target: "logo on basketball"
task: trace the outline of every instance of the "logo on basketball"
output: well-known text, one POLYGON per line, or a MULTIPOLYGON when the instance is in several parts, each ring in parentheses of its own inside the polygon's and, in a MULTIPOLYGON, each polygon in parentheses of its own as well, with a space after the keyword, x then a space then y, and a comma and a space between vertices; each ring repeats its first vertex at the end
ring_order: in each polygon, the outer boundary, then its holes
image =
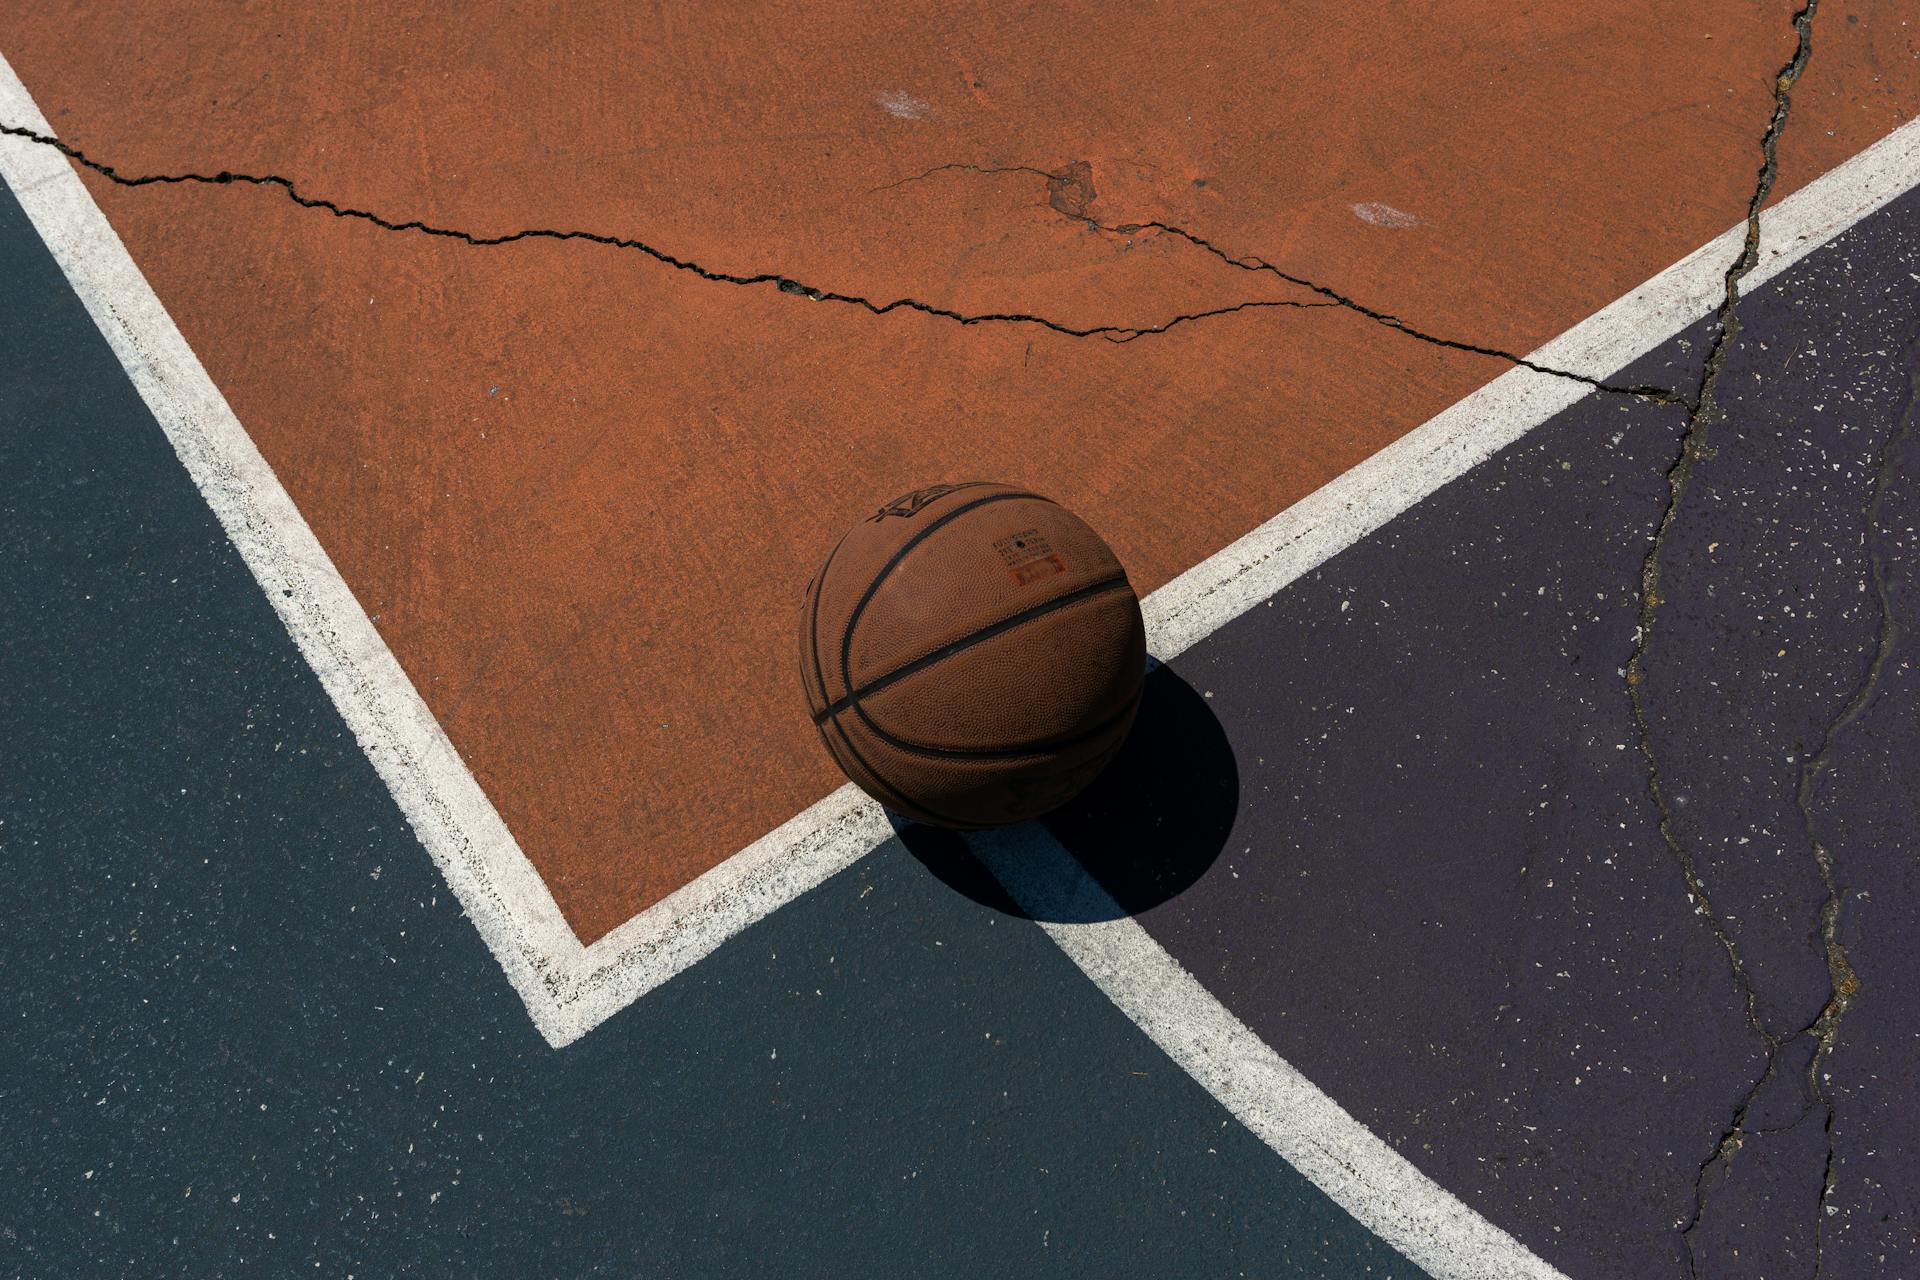
POLYGON ((869 518, 869 522, 878 522, 890 517, 911 517, 938 499, 965 486, 957 484, 942 484, 923 488, 896 499, 881 508, 869 518))
POLYGON ((1023 585, 1064 571, 1067 563, 1054 550, 1049 540, 1038 528, 1030 528, 996 540, 993 544, 1001 556, 1016 584, 1023 585))

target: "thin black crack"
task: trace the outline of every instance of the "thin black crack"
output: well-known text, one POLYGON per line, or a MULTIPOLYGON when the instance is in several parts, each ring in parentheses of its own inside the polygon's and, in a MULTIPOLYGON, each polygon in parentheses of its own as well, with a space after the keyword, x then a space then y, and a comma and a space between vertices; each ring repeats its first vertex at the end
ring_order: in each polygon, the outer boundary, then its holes
POLYGON ((867 194, 872 195, 921 181, 941 172, 962 171, 985 175, 1027 174, 1045 179, 1048 191, 1047 206, 1072 221, 1083 223, 1097 230, 1105 230, 1090 218, 1088 211, 1096 198, 1091 162, 1082 160, 1072 162, 1058 171, 1024 165, 1006 166, 983 166, 958 162, 935 166, 918 174, 870 189, 867 194))
POLYGON ((1731 1121, 1700 1166, 1695 1180, 1693 1212, 1683 1231, 1692 1276, 1701 1274, 1692 1234, 1703 1220, 1710 1181, 1717 1169, 1729 1176, 1733 1159, 1745 1140, 1747 1115, 1758 1097, 1777 1072, 1782 1045, 1819 1027, 1819 1022, 1785 1037, 1774 1035, 1759 1014, 1757 990, 1740 957, 1735 939, 1701 883, 1690 851, 1679 838, 1653 743, 1652 724, 1645 700, 1646 663, 1661 599, 1661 554, 1699 461, 1710 455, 1707 445, 1710 424, 1723 415, 1714 398, 1718 381, 1740 330, 1740 281, 1757 266, 1760 238, 1760 214, 1778 178, 1777 144, 1789 116, 1792 90, 1811 56, 1811 27, 1819 0, 1810 0, 1791 19, 1797 38, 1795 52, 1775 77, 1773 110, 1761 140, 1762 161, 1748 205, 1745 234, 1740 254, 1725 272, 1723 300, 1717 310, 1717 327, 1677 454, 1667 472, 1668 498, 1643 559, 1638 623, 1633 649, 1625 668, 1625 681, 1640 753, 1646 765, 1648 793, 1657 812, 1659 833, 1680 869, 1691 901, 1726 953, 1750 1025, 1765 1046, 1765 1068, 1735 1107, 1731 1121))
MULTIPOLYGON (((1734 1155, 1740 1150, 1749 1134, 1745 1118, 1777 1073, 1779 1053, 1783 1043, 1759 1025, 1749 1003, 1749 1020, 1754 1022, 1766 1046, 1766 1056, 1762 1073, 1746 1090, 1736 1105, 1731 1120, 1697 1168, 1694 1183, 1694 1200, 1690 1216, 1681 1225, 1683 1238, 1687 1241, 1690 1274, 1697 1280, 1699 1273, 1691 1236, 1703 1219, 1710 1190, 1709 1184, 1716 1172, 1720 1171, 1722 1183, 1729 1176, 1734 1155)), ((1751 986, 1746 988, 1751 999, 1751 986)))
POLYGON ((1241 270, 1269 273, 1284 281, 1330 300, 1334 304, 1426 343, 1447 349, 1494 358, 1537 373, 1574 380, 1600 391, 1630 396, 1663 404, 1687 406, 1690 402, 1669 389, 1645 384, 1619 385, 1569 370, 1547 366, 1505 350, 1436 335, 1416 327, 1400 317, 1376 309, 1325 286, 1290 273, 1255 255, 1233 255, 1192 232, 1171 224, 1154 220, 1114 225, 1091 224, 1109 234, 1130 235, 1150 228, 1181 239, 1241 270))
POLYGON ((919 182, 942 172, 963 171, 984 175, 1028 174, 1052 181, 1061 180, 1062 174, 1036 167, 1023 165, 1007 166, 982 166, 966 163, 953 162, 935 166, 920 173, 869 189, 867 194, 871 195, 919 182))
MULTIPOLYGON (((1289 284, 1316 294, 1330 303, 1430 345, 1499 360, 1537 373, 1574 380, 1600 391, 1631 396, 1663 404, 1690 406, 1690 402, 1670 389, 1644 384, 1620 385, 1569 370, 1544 365, 1513 352, 1430 333, 1393 314, 1378 310, 1324 285, 1293 274, 1254 254, 1233 254, 1190 230, 1158 220, 1111 224, 1085 219, 1089 228, 1107 235, 1128 236, 1151 230, 1177 238, 1240 270, 1270 274, 1289 284)), ((871 190, 871 195, 921 181, 943 172, 961 171, 984 175, 1025 174, 1045 179, 1052 184, 1066 183, 1072 176, 1069 171, 1056 171, 1028 165, 982 166, 964 163, 946 163, 871 190)))
POLYGON ((1766 1027, 1757 1010, 1757 992, 1743 966, 1733 940, 1718 917, 1712 911, 1700 889, 1689 857, 1674 835, 1663 797, 1655 800, 1661 811, 1661 829, 1670 849, 1681 862, 1697 912, 1704 916, 1728 955, 1744 999, 1746 1018, 1764 1045, 1763 1070, 1739 1098, 1729 1122, 1696 1170, 1691 1215, 1679 1225, 1688 1253, 1690 1275, 1698 1280, 1700 1273, 1692 1236, 1703 1220, 1711 1190, 1730 1177, 1733 1159, 1748 1137, 1747 1116, 1777 1074, 1781 1051, 1793 1037, 1777 1037, 1766 1027))
POLYGON ((1834 1184, 1836 1106, 1819 1076, 1821 1065, 1837 1044, 1841 1021, 1863 987, 1839 938, 1844 899, 1831 850, 1820 837, 1813 810, 1822 776, 1830 767, 1837 737, 1866 711, 1876 695, 1883 671, 1899 641, 1901 628, 1891 601, 1888 565, 1884 547, 1875 536, 1881 529, 1881 517, 1900 459, 1920 417, 1920 397, 1916 396, 1916 375, 1911 365, 1906 374, 1906 394, 1894 429, 1888 435, 1876 464, 1874 484, 1863 514, 1870 580, 1879 618, 1876 646, 1864 675, 1824 733, 1819 747, 1803 764, 1796 798, 1807 836, 1827 893, 1819 914, 1830 982, 1830 997, 1810 1031, 1819 1042, 1808 1068, 1808 1084, 1825 1111, 1826 1160, 1815 1220, 1815 1277, 1820 1275, 1824 1260, 1825 1222, 1834 1184))
POLYGON ((968 313, 907 297, 884 302, 816 287, 776 272, 741 274, 709 269, 635 238, 587 231, 533 228, 488 237, 415 219, 396 221, 375 213, 304 193, 289 177, 235 172, 128 175, 53 136, 18 126, 0 124, 0 133, 54 148, 72 161, 123 187, 178 184, 247 185, 276 189, 299 206, 365 222, 388 231, 411 232, 486 248, 528 240, 579 241, 641 253, 662 264, 712 282, 743 286, 770 285, 785 293, 817 301, 853 305, 879 317, 897 311, 912 311, 969 326, 996 323, 1033 325, 1073 338, 1097 338, 1121 344, 1164 332, 1188 323, 1256 309, 1319 309, 1336 303, 1289 300, 1252 300, 1175 316, 1159 324, 1073 326, 1033 313, 1009 312, 968 313))
MULTIPOLYGON (((1000 323, 1032 325, 1073 338, 1099 338, 1119 344, 1166 332, 1184 324, 1252 310, 1341 308, 1357 312, 1419 340, 1450 349, 1495 358, 1548 375, 1572 379, 1599 390, 1676 404, 1674 393, 1656 387, 1620 387, 1570 371, 1555 369, 1497 349, 1429 335, 1389 314, 1371 309, 1326 287, 1290 275, 1257 258, 1234 258, 1189 232, 1161 222, 1095 229, 1123 235, 1151 227, 1183 238, 1243 270, 1263 270, 1322 297, 1326 301, 1254 300, 1174 316, 1159 324, 1073 326, 1030 312, 965 313, 910 297, 883 302, 810 285, 778 272, 734 273, 707 268, 635 238, 588 231, 532 228, 487 237, 414 219, 401 221, 304 193, 293 180, 281 175, 234 172, 129 175, 58 138, 27 127, 0 124, 0 133, 53 148, 72 161, 120 186, 195 184, 255 186, 276 189, 300 207, 368 223, 382 229, 450 239, 482 248, 530 240, 579 241, 639 252, 662 264, 710 282, 744 286, 772 285, 782 293, 857 307, 879 317, 897 311, 911 311, 967 325, 1000 323)), ((879 192, 955 168, 983 173, 1029 173, 1057 184, 1068 182, 1070 175, 1027 166, 996 168, 951 163, 873 190, 879 192)))

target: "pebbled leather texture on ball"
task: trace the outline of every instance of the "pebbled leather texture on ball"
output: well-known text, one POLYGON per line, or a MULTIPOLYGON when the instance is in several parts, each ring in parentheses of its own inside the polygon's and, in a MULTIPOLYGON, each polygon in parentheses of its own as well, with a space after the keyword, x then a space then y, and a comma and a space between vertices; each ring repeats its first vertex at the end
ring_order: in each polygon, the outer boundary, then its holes
POLYGON ((921 489, 888 503, 848 532, 807 587, 799 629, 802 682, 816 726, 842 770, 873 797, 908 817, 955 827, 993 826, 1034 816, 1071 799, 1116 755, 1139 705, 1146 648, 1137 597, 1112 551, 1083 521, 1045 498, 1003 483, 969 482, 921 489))

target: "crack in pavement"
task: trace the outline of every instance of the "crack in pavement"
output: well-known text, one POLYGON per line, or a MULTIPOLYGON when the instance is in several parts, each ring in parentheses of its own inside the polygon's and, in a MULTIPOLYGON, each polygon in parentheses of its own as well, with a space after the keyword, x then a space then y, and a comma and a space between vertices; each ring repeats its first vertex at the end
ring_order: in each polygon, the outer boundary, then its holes
POLYGON ((1027 165, 999 166, 982 166, 960 162, 953 162, 934 166, 920 173, 869 189, 866 194, 871 195, 919 182, 940 173, 954 171, 963 171, 983 175, 1028 174, 1052 181, 1060 181, 1063 175, 1054 171, 1027 165))
POLYGON ((1108 224, 1086 217, 1082 211, 1091 198, 1090 188, 1077 210, 1061 198, 1064 192, 1086 182, 1087 162, 1076 162, 1063 170, 1051 170, 1030 165, 982 166, 965 163, 947 163, 869 190, 870 195, 918 182, 943 172, 961 171, 984 175, 1027 174, 1048 180, 1051 206, 1066 216, 1108 236, 1130 236, 1149 230, 1175 237, 1242 271, 1268 273, 1287 283, 1326 299, 1329 304, 1352 312, 1425 343, 1446 349, 1493 358, 1545 375, 1569 379, 1607 393, 1620 394, 1662 404, 1691 407, 1691 402, 1671 389, 1645 384, 1617 384, 1565 369, 1544 365, 1503 349, 1432 334, 1391 313, 1378 310, 1332 288, 1291 273, 1255 254, 1233 254, 1186 228, 1157 220, 1108 224))
MULTIPOLYGON (((1676 455, 1667 472, 1667 500, 1643 558, 1638 622, 1633 649, 1625 667, 1626 689, 1661 837, 1681 871, 1690 901, 1725 952, 1750 1025, 1765 1047, 1764 1069, 1737 1102, 1729 1123, 1697 1169, 1692 1214, 1681 1226, 1691 1277, 1701 1276, 1693 1235, 1703 1220, 1714 1174, 1723 1185, 1747 1135, 1746 1116, 1776 1075, 1783 1047, 1809 1034, 1821 1038, 1808 1073, 1812 1077, 1859 985, 1836 938, 1841 903, 1830 857, 1816 838, 1813 847, 1829 896, 1822 908, 1822 936, 1827 941, 1830 991, 1826 1006, 1812 1024, 1779 1036, 1760 1018, 1757 990, 1740 956, 1735 939, 1702 884, 1689 849, 1679 838, 1656 753, 1645 695, 1646 664, 1661 600, 1661 555, 1699 462, 1713 455, 1707 444, 1710 425, 1724 416, 1714 399, 1717 383, 1740 332, 1740 281, 1758 265, 1760 214, 1778 178, 1777 145, 1790 113, 1792 92, 1812 53, 1812 25, 1820 0, 1809 0, 1791 18, 1797 39, 1793 54, 1775 75, 1773 109, 1760 141, 1763 159, 1747 209, 1746 233, 1740 252, 1725 274, 1723 299, 1717 310, 1715 335, 1676 455)), ((1820 770, 1804 764, 1800 784, 1804 815, 1838 720, 1819 754, 1820 770)), ((1832 1106, 1822 1091, 1816 1095, 1828 1108, 1829 1165, 1819 1204, 1823 1213, 1831 1177, 1832 1106)), ((1856 694, 1863 708, 1871 693, 1872 684, 1856 694)))
POLYGON ((1629 396, 1661 404, 1691 407, 1690 402, 1670 389, 1644 384, 1622 385, 1570 371, 1543 365, 1505 350, 1438 336, 1417 327, 1394 314, 1377 310, 1332 289, 1290 273, 1252 254, 1235 256, 1183 228, 1157 221, 1112 225, 1091 224, 1103 231, 1123 235, 1151 229, 1183 239, 1234 267, 1248 271, 1265 272, 1330 300, 1334 304, 1421 341, 1443 348, 1500 359, 1531 371, 1577 381, 1601 391, 1629 396))
POLYGON ((379 214, 306 194, 290 179, 280 175, 235 172, 128 175, 53 136, 20 126, 0 124, 0 133, 54 148, 77 164, 123 187, 188 184, 252 186, 277 189, 300 207, 327 212, 337 217, 364 221, 382 229, 450 239, 481 248, 532 240, 579 241, 641 253, 660 263, 710 282, 744 286, 772 285, 785 294, 856 306, 878 317, 904 309, 967 325, 994 323, 1030 324, 1074 338, 1098 337, 1118 344, 1165 332, 1185 323, 1256 309, 1320 309, 1335 303, 1288 300, 1253 300, 1173 317, 1159 324, 1138 326, 1108 324, 1076 327, 1036 314, 1016 312, 966 313, 911 298, 899 298, 884 303, 806 284, 776 271, 741 274, 709 269, 635 238, 588 231, 534 228, 487 236, 416 220, 396 221, 379 214))
MULTIPOLYGON (((122 187, 192 184, 253 186, 277 190, 298 206, 368 223, 384 230, 451 239, 480 248, 531 240, 578 241, 638 252, 666 266, 710 282, 749 287, 771 284, 784 294, 859 307, 876 316, 907 310, 967 325, 997 323, 1033 325, 1072 338, 1099 338, 1120 344, 1167 332, 1183 324, 1260 309, 1345 309, 1431 345, 1496 359, 1546 375, 1571 379, 1600 391, 1671 404, 1686 403, 1670 389, 1648 386, 1620 386, 1568 370, 1557 369, 1493 347, 1438 337, 1317 283, 1290 274, 1253 256, 1235 257, 1183 228, 1160 222, 1103 226, 1088 220, 1087 225, 1105 234, 1132 234, 1149 228, 1178 237, 1243 270, 1267 272, 1323 300, 1255 299, 1175 316, 1159 324, 1073 326, 1035 313, 1017 312, 967 313, 906 296, 885 302, 810 285, 779 272, 734 273, 708 268, 633 237, 578 230, 532 228, 488 236, 411 219, 402 221, 305 193, 286 176, 231 171, 128 175, 57 137, 27 127, 0 123, 0 133, 52 148, 79 165, 122 187)), ((875 189, 870 194, 917 181, 943 171, 958 169, 986 174, 1027 173, 1047 179, 1055 209, 1078 221, 1092 190, 1083 162, 1060 173, 1030 166, 988 167, 950 163, 875 189)))
POLYGON ((1904 402, 1876 462, 1873 487, 1863 511, 1870 580, 1879 617, 1875 649, 1864 674, 1824 733, 1818 750, 1804 761, 1796 797, 1807 836, 1828 894, 1821 908, 1821 932, 1829 972, 1830 996, 1810 1030, 1818 1044, 1806 1076, 1813 1096, 1825 1109, 1826 1160, 1815 1220, 1814 1277, 1820 1277, 1824 1261, 1825 1223, 1834 1184, 1836 1106, 1822 1084, 1819 1067, 1836 1046, 1842 1019, 1863 987, 1838 937, 1844 900, 1832 854, 1821 838, 1813 813, 1820 777, 1829 769, 1836 738, 1864 713, 1875 697, 1883 671, 1900 639, 1901 627, 1891 600, 1886 550, 1875 536, 1883 531, 1880 518, 1905 446, 1914 436, 1920 409, 1915 363, 1920 363, 1920 329, 1907 344, 1909 359, 1904 402))

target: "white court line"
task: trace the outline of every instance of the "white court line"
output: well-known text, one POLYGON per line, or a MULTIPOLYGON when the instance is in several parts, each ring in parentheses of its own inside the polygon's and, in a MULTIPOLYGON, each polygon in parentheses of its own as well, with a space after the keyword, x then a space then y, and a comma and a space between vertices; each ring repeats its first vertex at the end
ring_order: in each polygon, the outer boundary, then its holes
MULTIPOLYGON (((892 835, 883 812, 851 787, 842 788, 589 946, 580 945, 547 889, 70 166, 51 148, 0 135, 0 177, 11 187, 286 627, 551 1045, 564 1046, 780 906, 857 860, 892 835)), ((1565 379, 1514 369, 1152 595, 1144 602, 1153 652, 1173 656, 1571 403, 1588 389, 1565 379)), ((1739 226, 1532 355, 1536 361, 1603 378, 1699 318, 1718 300, 1721 274, 1744 230, 1739 226)), ((1909 125, 1768 212, 1761 266, 1748 280, 1759 283, 1920 180, 1920 127, 1909 125)), ((0 122, 53 132, 10 67, 0 58, 0 122)))
POLYGON ((1067 918, 1097 922, 1040 925, 1115 1005, 1249 1130, 1367 1229, 1437 1280, 1563 1280, 1567 1277, 1418 1170, 1294 1068, 1229 1012, 1134 920, 1127 917, 1077 860, 1037 823, 967 836, 968 845, 1026 912, 1040 920, 1067 918))
MULTIPOLYGON (((1516 366, 1153 593, 1144 602, 1150 651, 1167 661, 1592 392, 1582 383, 1516 366)), ((1744 221, 1526 357, 1530 362, 1604 381, 1712 311, 1724 298, 1724 272, 1735 261, 1747 229, 1744 221)), ((1917 119, 1763 213, 1758 262, 1740 286, 1749 293, 1887 202, 1920 184, 1920 125, 1917 119)))

